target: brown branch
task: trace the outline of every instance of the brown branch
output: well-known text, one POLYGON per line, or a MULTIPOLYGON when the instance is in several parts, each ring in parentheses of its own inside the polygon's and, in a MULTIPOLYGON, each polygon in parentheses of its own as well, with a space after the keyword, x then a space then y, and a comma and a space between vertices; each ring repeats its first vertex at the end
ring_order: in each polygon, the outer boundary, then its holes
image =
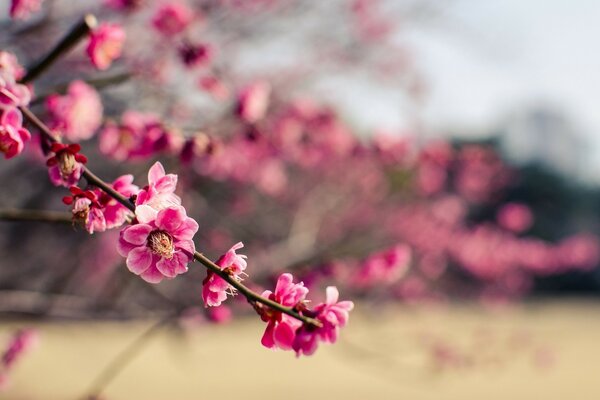
POLYGON ((59 223, 72 224, 72 214, 67 212, 52 211, 46 210, 22 209, 0 209, 0 221, 19 221, 38 222, 59 223))
POLYGON ((83 17, 59 43, 45 56, 33 66, 29 68, 27 73, 21 80, 22 83, 27 83, 35 79, 53 64, 56 60, 73 47, 97 25, 97 19, 92 14, 88 14, 83 17))

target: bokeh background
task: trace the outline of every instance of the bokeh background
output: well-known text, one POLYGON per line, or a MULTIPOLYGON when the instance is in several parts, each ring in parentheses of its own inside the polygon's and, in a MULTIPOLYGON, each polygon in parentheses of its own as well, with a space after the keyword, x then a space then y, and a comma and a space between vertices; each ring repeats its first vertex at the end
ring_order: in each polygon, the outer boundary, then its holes
MULTIPOLYGON (((32 110, 50 125, 59 123, 47 101, 51 95, 68 96, 72 80, 84 80, 102 98, 102 123, 82 145, 91 169, 108 181, 131 172, 140 188, 145 185, 148 167, 158 160, 179 177, 179 190, 189 214, 200 223, 196 247, 214 260, 240 240, 249 259, 248 280, 255 289, 271 288, 280 272, 289 271, 310 287, 313 300, 323 300, 325 286, 334 285, 357 306, 337 345, 321 347, 315 356, 296 360, 292 353, 270 352, 259 345, 264 325, 239 295, 217 310, 205 309, 200 296, 205 270, 197 265, 176 279, 151 286, 130 273, 115 248, 119 230, 90 234, 70 223, 0 222, 0 340, 5 344, 17 329, 35 328, 38 344, 19 360, 0 399, 84 398, 107 365, 158 320, 169 317, 168 323, 149 334, 102 392, 105 399, 290 398, 341 396, 348 398, 532 398, 599 398, 594 373, 600 351, 597 345, 600 283, 600 146, 598 105, 600 57, 594 49, 600 5, 591 0, 516 1, 300 0, 77 1, 45 0, 40 11, 24 21, 12 21, 4 4, 0 5, 0 49, 15 53, 26 67, 44 55, 86 12, 101 20, 124 25, 127 35, 123 56, 106 71, 95 70, 86 56, 84 40, 35 81, 32 110), (183 32, 167 36, 152 25, 164 5, 183 7, 191 17, 183 32), (105 144, 116 126, 120 141, 116 147, 105 144), (245 106, 260 109, 250 118, 240 110, 245 106)), ((0 217, 15 208, 69 212, 61 200, 66 191, 49 183, 43 157, 35 138, 21 158, 0 162, 0 217)), ((74 102, 72 118, 84 120, 98 107, 74 102)))

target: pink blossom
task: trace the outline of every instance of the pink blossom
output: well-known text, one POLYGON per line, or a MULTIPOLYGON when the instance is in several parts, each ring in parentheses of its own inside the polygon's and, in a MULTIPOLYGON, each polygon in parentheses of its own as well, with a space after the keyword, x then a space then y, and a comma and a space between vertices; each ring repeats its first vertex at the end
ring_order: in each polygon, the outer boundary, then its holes
POLYGON ((195 250, 195 246, 192 239, 198 228, 197 222, 191 218, 187 217, 185 209, 180 206, 172 206, 158 211, 147 205, 141 205, 136 208, 136 218, 140 223, 126 227, 121 231, 117 249, 122 256, 126 258, 126 263, 129 270, 149 283, 158 283, 165 278, 172 278, 187 271, 187 264, 192 261, 195 250))
POLYGON ((257 81, 242 88, 238 94, 238 98, 237 113, 241 119, 248 123, 254 123, 263 118, 266 112, 268 107, 271 88, 267 82, 261 81, 257 81))
POLYGON ((93 191, 87 190, 85 191, 76 186, 72 186, 70 189, 71 195, 63 198, 63 204, 72 205, 73 222, 82 224, 90 234, 97 232, 102 232, 106 230, 106 221, 97 195, 93 191))
MULTIPOLYGON (((227 297, 228 292, 233 292, 234 288, 230 286, 227 282, 213 272, 209 270, 206 277, 203 282, 202 296, 206 307, 218 307, 227 297)), ((237 255, 236 250, 243 248, 243 244, 239 242, 218 259, 216 263, 222 270, 234 279, 240 281, 243 273, 247 266, 246 255, 237 255)))
POLYGON ((83 164, 87 163, 87 158, 78 152, 82 149, 79 144, 73 144, 67 145, 59 143, 53 143, 51 149, 54 154, 47 161, 48 170, 51 182, 56 186, 61 186, 70 187, 77 184, 83 171, 83 164))
POLYGON ((124 30, 119 24, 103 23, 91 32, 87 48, 87 53, 91 61, 96 68, 100 70, 104 70, 109 68, 113 61, 121 56, 122 51, 126 35, 124 30))
POLYGON ((192 21, 194 17, 194 13, 186 4, 179 2, 162 5, 156 12, 152 20, 152 23, 155 29, 165 36, 172 36, 180 33, 185 30, 192 21))
MULTIPOLYGON (((302 326, 302 322, 288 315, 266 307, 258 308, 262 320, 268 323, 261 341, 262 345, 268 348, 279 348, 285 350, 291 350, 294 342, 296 330, 302 326)), ((304 300, 309 290, 301 283, 293 283, 293 276, 287 272, 279 276, 274 293, 267 290, 261 295, 286 307, 298 307, 304 300)))
POLYGON ((51 117, 50 128, 59 130, 68 140, 76 142, 82 140, 90 139, 101 125, 103 110, 101 99, 96 90, 82 81, 77 80, 70 83, 66 95, 62 96, 56 95, 50 95, 46 101, 46 106, 51 117))
POLYGON ((522 232, 530 228, 533 222, 533 215, 529 207, 523 204, 517 203, 507 203, 498 211, 497 218, 498 224, 502 227, 513 232, 518 233, 522 232))
POLYGON ((357 276, 359 286, 370 286, 380 284, 388 285, 397 281, 405 274, 409 267, 411 260, 411 249, 407 245, 401 244, 388 250, 371 255, 364 263, 357 276))
POLYGON ((338 302, 339 293, 336 287, 331 286, 326 288, 326 302, 317 305, 313 311, 306 313, 321 322, 322 327, 317 327, 313 325, 304 324, 296 333, 292 346, 298 356, 302 354, 307 355, 311 355, 316 351, 319 341, 332 344, 336 342, 339 335, 340 328, 345 326, 349 318, 349 312, 355 307, 352 301, 344 301, 338 302))
POLYGON ((181 199, 175 193, 177 182, 177 175, 173 174, 166 174, 164 168, 160 162, 156 162, 150 169, 148 173, 148 185, 139 192, 136 199, 136 206, 146 205, 156 210, 159 210, 171 206, 177 206, 181 204, 181 199))
POLYGON ((29 104, 31 97, 31 90, 26 86, 17 82, 20 79, 24 76, 25 71, 19 63, 14 55, 8 52, 0 51, 0 109, 7 109, 21 106, 25 106, 29 104))
POLYGON ((0 152, 4 153, 5 159, 9 159, 21 153, 24 148, 24 142, 28 141, 31 136, 29 132, 22 127, 22 114, 18 109, 13 108, 2 111, 0 118, 0 152))
POLYGON ((217 324, 224 324, 230 322, 232 318, 232 310, 228 307, 224 305, 218 307, 211 307, 207 309, 207 312, 209 320, 217 324))
POLYGON ((8 376, 9 371, 13 368, 15 363, 38 342, 38 335, 36 331, 32 329, 24 329, 16 332, 11 338, 5 350, 2 355, 0 366, 0 390, 4 389, 8 384, 9 374, 8 376))
MULTIPOLYGON (((132 216, 132 212, 116 200, 98 189, 98 195, 103 208, 103 212, 107 229, 118 227, 124 224, 127 220, 127 218, 132 216)), ((129 174, 120 177, 112 183, 112 187, 126 198, 130 198, 139 192, 139 187, 133 184, 133 175, 129 174)))
POLYGON ((12 0, 10 10, 10 16, 14 19, 21 19, 23 20, 28 18, 30 14, 39 11, 41 7, 42 0, 12 0))

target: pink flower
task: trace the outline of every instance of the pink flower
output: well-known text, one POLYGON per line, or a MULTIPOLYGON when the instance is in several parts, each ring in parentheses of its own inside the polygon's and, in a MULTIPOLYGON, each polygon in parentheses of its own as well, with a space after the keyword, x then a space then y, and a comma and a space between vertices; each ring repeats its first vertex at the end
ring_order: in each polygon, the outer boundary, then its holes
POLYGON ((31 13, 39 11, 41 7, 42 0, 12 0, 10 10, 10 14, 11 18, 16 19, 27 19, 31 13))
POLYGON ((326 302, 317 305, 313 311, 304 312, 322 323, 322 327, 316 327, 312 325, 304 324, 297 332, 292 346, 298 356, 302 354, 307 355, 311 355, 316 351, 319 341, 332 344, 336 342, 339 335, 339 329, 347 324, 349 317, 349 312, 355 307, 352 301, 344 301, 338 302, 339 293, 336 287, 331 286, 326 288, 326 302))
POLYGON ((172 206, 179 206, 182 200, 175 193, 177 182, 177 175, 173 174, 166 174, 164 168, 160 162, 156 162, 150 169, 148 173, 148 181, 149 185, 143 188, 138 194, 136 200, 136 206, 145 205, 157 210, 172 206))
POLYGON ((87 53, 91 61, 96 68, 100 70, 108 69, 113 61, 120 57, 125 39, 126 35, 124 29, 118 24, 103 23, 91 32, 87 48, 87 53))
POLYGON ((81 176, 83 169, 83 164, 87 163, 87 158, 82 154, 79 153, 82 147, 78 144, 72 144, 68 145, 59 143, 53 143, 51 149, 54 155, 48 159, 46 164, 49 168, 49 174, 51 182, 56 186, 61 186, 70 187, 77 184, 81 176))
POLYGON ((28 105, 31 98, 31 91, 27 86, 17 83, 18 80, 22 78, 25 72, 13 54, 4 51, 0 51, 0 109, 6 109, 28 105))
POLYGON ((97 194, 89 190, 84 191, 75 185, 70 188, 71 196, 65 196, 62 202, 68 205, 73 205, 72 211, 73 217, 73 222, 82 224, 90 234, 97 232, 102 232, 106 230, 106 221, 97 194))
POLYGON ((268 107, 271 88, 267 82, 259 81, 251 84, 243 88, 238 95, 238 99, 237 112, 241 119, 248 123, 254 123, 263 118, 266 112, 268 107))
POLYGON ((24 148, 24 142, 28 141, 31 136, 29 132, 22 127, 22 114, 18 109, 14 108, 10 109, 4 110, 0 116, 0 152, 4 153, 5 159, 9 159, 21 153, 24 148))
POLYGON ((184 31, 194 18, 194 13, 187 5, 178 2, 164 5, 157 10, 152 20, 153 27, 166 36, 173 36, 184 31))
MULTIPOLYGON (((209 270, 207 276, 203 282, 202 296, 206 307, 218 307, 227 297, 228 292, 232 293, 235 290, 227 282, 213 272, 209 270)), ((243 244, 239 242, 218 259, 216 263, 220 268, 234 279, 240 281, 243 273, 247 266, 246 256, 236 254, 236 250, 243 248, 243 244)))
POLYGON ((180 206, 172 206, 158 211, 147 205, 141 205, 136 208, 136 217, 139 222, 138 224, 126 227, 121 231, 117 249, 121 255, 127 259, 126 263, 129 270, 149 283, 158 283, 165 278, 172 278, 187 271, 187 264, 192 261, 195 248, 192 238, 198 229, 198 223, 187 216, 184 208, 180 206))
POLYGON ((71 141, 76 141, 90 139, 101 125, 103 109, 100 97, 95 89, 82 81, 78 80, 72 82, 69 86, 67 94, 63 96, 55 95, 50 96, 46 101, 46 105, 51 117, 51 128, 59 130, 71 141))
POLYGON ((507 203, 498 211, 497 218, 498 224, 502 227, 513 232, 518 233, 522 232, 530 228, 533 223, 533 215, 529 207, 523 204, 517 203, 507 203))
MULTIPOLYGON (((106 223, 106 228, 109 229, 121 226, 126 222, 128 217, 132 216, 131 211, 113 198, 98 189, 98 195, 103 208, 103 212, 106 223)), ((133 184, 133 175, 128 174, 120 177, 112 183, 112 187, 126 198, 129 198, 137 194, 139 190, 138 186, 133 184)))
MULTIPOLYGON (((268 348, 279 348, 285 350, 291 350, 295 337, 295 331, 301 327, 302 322, 288 315, 266 307, 262 307, 257 309, 263 321, 268 323, 261 341, 262 345, 268 348)), ((279 276, 274 293, 267 290, 261 295, 284 306, 295 308, 299 306, 304 300, 309 290, 301 283, 293 283, 293 276, 287 272, 279 276)))
POLYGON ((5 351, 3 352, 0 365, 0 390, 4 389, 7 386, 9 377, 8 372, 13 368, 15 363, 28 351, 37 344, 38 339, 38 335, 36 331, 32 329, 24 329, 16 332, 10 340, 5 351))

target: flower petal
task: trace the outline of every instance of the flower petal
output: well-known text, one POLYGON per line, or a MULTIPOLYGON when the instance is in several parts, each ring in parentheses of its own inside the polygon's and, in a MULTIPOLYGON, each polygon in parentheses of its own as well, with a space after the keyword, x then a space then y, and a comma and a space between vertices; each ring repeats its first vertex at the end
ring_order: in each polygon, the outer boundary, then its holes
POLYGON ((127 227, 122 231, 122 239, 132 244, 139 245, 143 245, 146 243, 149 233, 154 229, 150 225, 141 223, 143 224, 138 224, 127 227))
POLYGON ((144 246, 140 246, 135 248, 130 251, 127 257, 126 264, 129 270, 134 274, 139 275, 146 271, 150 266, 152 259, 152 253, 148 248, 144 246))

